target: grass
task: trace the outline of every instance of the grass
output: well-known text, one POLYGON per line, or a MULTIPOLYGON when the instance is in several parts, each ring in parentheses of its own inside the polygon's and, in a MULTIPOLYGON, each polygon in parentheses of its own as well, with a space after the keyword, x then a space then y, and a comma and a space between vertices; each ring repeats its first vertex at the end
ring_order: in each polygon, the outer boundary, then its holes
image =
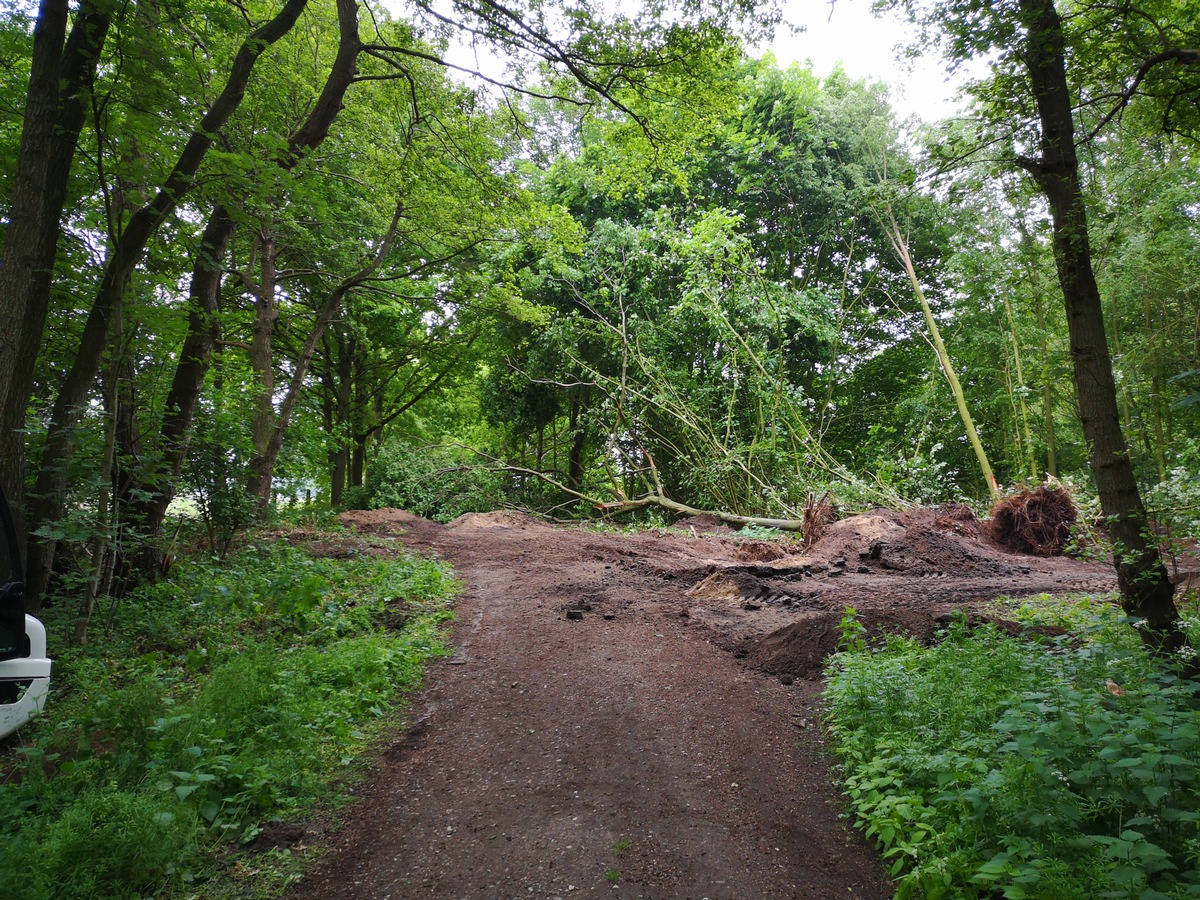
POLYGON ((1150 899, 1200 897, 1200 715, 1192 683, 1181 681, 1172 666, 1149 657, 1118 609, 1106 597, 1041 598, 1001 602, 1008 618, 1068 628, 1064 638, 1010 637, 990 627, 971 628, 960 618, 933 647, 898 638, 875 650, 851 639, 828 668, 829 720, 842 763, 843 782, 856 823, 878 846, 897 883, 897 897, 1120 898, 1150 899))
MULTIPOLYGON (((302 820, 320 806, 337 806, 336 783, 355 776, 362 754, 382 732, 395 727, 394 705, 420 682, 425 660, 441 653, 454 583, 438 564, 411 557, 387 560, 362 554, 343 559, 315 559, 306 549, 281 543, 252 543, 219 564, 202 560, 181 564, 172 578, 125 600, 108 618, 108 628, 87 648, 56 648, 55 693, 0 783, 0 882, 13 900, 194 895, 201 882, 206 898, 272 892, 297 869, 285 850, 264 857, 262 865, 242 866, 235 851, 254 839, 270 820, 302 820)), ((68 634, 71 609, 48 609, 47 625, 54 636, 68 634)))

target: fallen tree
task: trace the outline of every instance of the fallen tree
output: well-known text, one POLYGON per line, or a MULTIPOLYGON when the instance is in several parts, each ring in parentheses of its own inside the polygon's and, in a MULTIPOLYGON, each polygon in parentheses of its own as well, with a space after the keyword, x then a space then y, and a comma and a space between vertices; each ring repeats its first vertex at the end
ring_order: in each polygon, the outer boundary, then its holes
POLYGON ((803 533, 805 529, 805 519, 780 519, 739 515, 716 510, 700 509, 671 499, 663 493, 660 484, 655 490, 634 499, 623 498, 613 501, 605 501, 573 489, 543 472, 527 468, 505 464, 488 467, 494 471, 507 472, 535 477, 568 495, 585 502, 606 516, 626 514, 649 508, 658 508, 685 516, 712 516, 729 525, 761 527, 803 533))

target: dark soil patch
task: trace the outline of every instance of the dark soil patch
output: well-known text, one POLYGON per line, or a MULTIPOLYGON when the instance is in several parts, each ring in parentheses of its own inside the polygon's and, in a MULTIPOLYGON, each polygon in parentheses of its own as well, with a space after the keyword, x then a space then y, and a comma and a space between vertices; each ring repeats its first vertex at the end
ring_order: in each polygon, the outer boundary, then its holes
POLYGON ((333 848, 292 897, 622 897, 797 898, 891 897, 892 889, 873 850, 842 821, 819 720, 820 665, 836 647, 843 610, 852 605, 871 635, 898 630, 928 641, 952 611, 1004 594, 1113 589, 1111 569, 1066 559, 1019 556, 996 546, 962 509, 881 511, 828 524, 823 536, 804 554, 796 542, 747 541, 710 522, 630 535, 548 525, 518 513, 470 514, 445 527, 393 510, 348 514, 343 521, 407 548, 438 553, 450 561, 467 588, 459 603, 455 657, 436 666, 411 716, 418 726, 381 756, 378 776, 364 787, 343 831, 324 837, 333 848))
MULTIPOLYGON (((768 674, 793 676, 797 678, 819 676, 828 657, 838 651, 842 637, 842 615, 821 612, 778 630, 763 638, 749 638, 733 651, 750 665, 768 674)), ((862 638, 869 644, 880 644, 890 635, 904 635, 925 644, 933 643, 951 625, 952 613, 930 609, 919 609, 863 612, 855 617, 863 627, 862 638)), ((990 625, 1012 636, 1027 635, 1054 636, 1066 633, 1061 629, 1042 627, 1029 629, 1021 624, 970 611, 965 618, 970 627, 990 625)))
POLYGON ((260 832, 246 848, 252 852, 263 852, 274 849, 294 847, 305 839, 307 833, 304 826, 297 823, 278 821, 271 821, 264 824, 260 832))

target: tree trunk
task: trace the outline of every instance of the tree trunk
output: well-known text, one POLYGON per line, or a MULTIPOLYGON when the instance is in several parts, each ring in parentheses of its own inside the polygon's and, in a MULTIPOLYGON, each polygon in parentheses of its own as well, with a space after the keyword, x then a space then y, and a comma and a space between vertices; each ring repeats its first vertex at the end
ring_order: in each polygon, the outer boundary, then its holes
POLYGON ((568 432, 571 437, 567 463, 567 485, 573 491, 581 491, 584 473, 584 455, 587 443, 587 432, 586 425, 582 422, 583 412, 583 403, 579 398, 573 395, 570 399, 568 418, 568 432))
MULTIPOLYGON (((1165 455, 1166 443, 1164 436, 1162 408, 1162 356, 1160 348, 1156 347, 1151 350, 1149 363, 1151 368, 1151 405, 1153 436, 1153 454, 1160 483, 1166 480, 1166 459, 1165 455)), ((1149 295, 1147 295, 1144 306, 1145 324, 1147 333, 1154 333, 1154 317, 1149 295)))
MULTIPOLYGON (((273 402, 273 361, 271 357, 270 334, 279 313, 274 304, 275 279, 274 274, 275 249, 272 241, 270 249, 264 244, 262 257, 264 269, 257 307, 258 313, 251 348, 251 365, 259 378, 261 392, 256 405, 253 432, 254 457, 248 465, 247 490, 257 501, 257 512, 261 518, 267 513, 272 491, 273 471, 310 360, 320 337, 349 286, 339 286, 330 303, 319 312, 318 323, 297 367, 277 420, 273 402), (268 257, 272 270, 269 295, 267 271, 268 257)), ((357 57, 362 48, 359 33, 357 0, 337 0, 339 31, 338 51, 321 93, 305 122, 289 139, 289 153, 283 168, 289 171, 305 155, 323 142, 342 107, 344 98, 357 73, 357 57)), ((401 212, 398 208, 393 225, 393 233, 401 212)), ((375 258, 381 262, 382 253, 375 258)))
MULTIPOLYGON (((9 498, 24 555, 25 418, 33 386, 33 373, 49 306, 53 271, 68 180, 99 57, 111 23, 111 14, 98 12, 92 2, 82 2, 64 49, 68 9, 67 0, 42 0, 34 30, 32 63, 23 127, 3 244, 0 248, 0 483, 9 498)), ((27 601, 36 608, 40 597, 30 592, 27 601)))
POLYGON ((167 509, 175 495, 175 488, 185 463, 196 411, 220 331, 218 313, 224 259, 236 228, 224 206, 215 205, 205 228, 193 266, 190 284, 188 329, 165 405, 157 446, 161 456, 158 466, 138 492, 145 499, 131 500, 130 520, 143 534, 144 543, 137 562, 140 572, 152 576, 162 568, 162 532, 167 509))
MULTIPOLYGON (((149 242, 194 184, 195 176, 215 138, 240 105, 257 59, 272 45, 291 30, 308 0, 289 0, 279 14, 246 37, 232 63, 225 88, 200 120, 159 192, 151 202, 134 213, 108 257, 102 279, 87 320, 74 363, 63 380, 53 407, 31 515, 31 528, 57 521, 62 515, 66 491, 66 465, 73 447, 74 431, 79 422, 98 368, 114 309, 123 300, 128 282, 149 242)), ((29 541, 29 561, 26 588, 31 602, 36 604, 47 586, 56 548, 54 539, 29 541)))
POLYGON ((367 436, 356 436, 351 449, 349 480, 352 487, 361 487, 365 484, 367 436))
POLYGON ((1049 342, 1046 336, 1046 325, 1042 300, 1039 292, 1036 302, 1038 324, 1041 335, 1044 428, 1046 441, 1047 473, 1053 478, 1058 478, 1056 434, 1055 430, 1053 385, 1050 375, 1050 357, 1049 342))
POLYGON ((888 218, 883 224, 889 239, 906 272, 922 310, 926 326, 941 368, 951 389, 959 415, 975 455, 990 496, 994 499, 999 496, 999 489, 991 466, 966 403, 965 394, 942 339, 940 332, 915 270, 905 239, 889 208, 888 218))
POLYGON ((1019 0, 1021 19, 1028 35, 1024 56, 1036 99, 1041 131, 1041 159, 1020 161, 1046 196, 1052 213, 1055 260, 1066 311, 1082 426, 1102 508, 1114 547, 1114 561, 1124 608, 1128 614, 1146 620, 1140 632, 1144 641, 1159 653, 1177 650, 1186 643, 1173 598, 1173 587, 1149 527, 1120 424, 1117 394, 1106 338, 1102 302, 1093 271, 1087 221, 1074 140, 1071 97, 1066 77, 1062 24, 1052 0, 1019 0))
POLYGON ((251 434, 254 456, 249 465, 247 491, 256 501, 257 514, 261 517, 266 515, 271 497, 271 473, 266 461, 266 453, 272 435, 275 417, 273 335, 279 312, 276 300, 277 278, 277 244, 269 230, 264 230, 259 237, 260 276, 255 303, 255 319, 248 354, 248 361, 256 383, 256 392, 251 419, 251 434))
POLYGON ((335 507, 341 504, 344 489, 350 485, 348 478, 350 434, 353 430, 351 421, 353 372, 353 354, 356 341, 352 335, 345 335, 339 330, 334 330, 332 340, 325 340, 327 364, 325 377, 327 413, 326 422, 327 439, 333 448, 329 453, 330 465, 331 505, 335 507))
POLYGON ((1025 460, 1033 483, 1039 482, 1041 477, 1037 469, 1036 455, 1034 449, 1026 397, 1026 385, 1020 351, 1020 345, 1016 322, 1011 303, 1005 293, 1003 300, 1010 331, 1017 386, 1016 394, 1019 398, 1019 406, 1020 428, 1018 432, 1018 445, 1020 445, 1023 432, 1025 460))
POLYGON ((113 556, 117 505, 112 483, 118 437, 123 347, 120 308, 116 311, 111 348, 112 362, 105 387, 105 405, 108 415, 106 424, 94 529, 89 545, 89 557, 91 569, 84 587, 84 594, 75 622, 72 641, 76 646, 86 646, 88 631, 96 601, 107 590, 106 577, 111 571, 110 564, 113 556))

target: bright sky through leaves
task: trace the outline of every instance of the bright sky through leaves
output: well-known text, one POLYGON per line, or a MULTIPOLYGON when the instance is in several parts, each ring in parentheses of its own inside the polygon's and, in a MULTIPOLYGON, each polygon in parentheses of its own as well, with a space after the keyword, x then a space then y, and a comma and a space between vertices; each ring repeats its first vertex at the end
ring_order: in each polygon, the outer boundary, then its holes
POLYGON ((929 122, 952 114, 957 110, 953 95, 963 76, 957 76, 954 83, 948 82, 943 61, 934 57, 912 60, 904 59, 903 47, 913 40, 912 27, 891 15, 873 16, 869 0, 839 0, 834 5, 825 0, 788 0, 784 9, 785 22, 805 28, 801 34, 791 34, 782 28, 770 48, 782 66, 811 59, 814 72, 823 79, 840 62, 848 75, 882 81, 890 85, 892 104, 901 118, 915 114, 929 122))
MULTIPOLYGON (((837 0, 835 5, 826 0, 785 0, 784 21, 805 30, 795 34, 782 25, 773 44, 755 49, 757 53, 772 52, 783 67, 795 62, 811 61, 815 73, 824 79, 839 63, 851 77, 883 81, 889 85, 892 103, 901 119, 914 114, 930 122, 953 114, 957 110, 953 96, 962 76, 953 84, 948 82, 942 60, 931 57, 914 60, 904 59, 903 47, 914 39, 911 27, 889 14, 878 18, 872 14, 870 0, 837 0)), ((504 61, 485 53, 481 46, 477 52, 459 44, 449 55, 451 62, 465 68, 478 68, 490 77, 505 81, 504 61)), ((637 0, 619 0, 610 7, 626 11, 639 5, 637 0)), ((403 4, 384 1, 397 15, 404 15, 403 4)))

